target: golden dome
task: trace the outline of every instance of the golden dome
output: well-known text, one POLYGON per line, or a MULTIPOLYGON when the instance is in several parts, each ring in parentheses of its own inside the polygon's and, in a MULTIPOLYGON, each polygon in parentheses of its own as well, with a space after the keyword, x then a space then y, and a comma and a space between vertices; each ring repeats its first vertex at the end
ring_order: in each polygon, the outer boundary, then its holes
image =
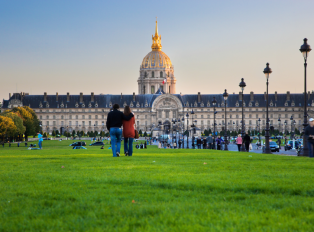
POLYGON ((171 60, 170 59, 164 52, 160 51, 152 51, 146 55, 143 60, 141 66, 141 68, 171 68, 172 66, 171 60))
POLYGON ((152 36, 152 47, 151 45, 152 51, 145 56, 142 62, 141 67, 142 68, 171 68, 172 66, 171 60, 170 59, 165 53, 161 51, 162 46, 161 43, 161 37, 158 33, 157 19, 156 21, 155 36, 152 36))

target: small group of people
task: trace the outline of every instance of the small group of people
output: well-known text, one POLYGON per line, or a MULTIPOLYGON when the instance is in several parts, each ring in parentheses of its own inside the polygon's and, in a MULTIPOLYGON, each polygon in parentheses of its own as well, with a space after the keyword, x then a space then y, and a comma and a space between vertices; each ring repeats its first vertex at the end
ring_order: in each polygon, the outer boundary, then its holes
POLYGON ((124 107, 124 112, 119 111, 120 106, 114 103, 112 111, 109 112, 107 117, 106 126, 110 133, 111 144, 112 148, 113 157, 120 157, 122 130, 121 128, 123 124, 124 149, 125 156, 132 156, 133 152, 133 143, 135 135, 135 128, 136 128, 134 115, 131 111, 131 109, 128 105, 124 107))
POLYGON ((240 153, 241 149, 242 143, 245 147, 245 151, 248 152, 250 151, 250 147, 252 151, 251 139, 248 133, 247 132, 243 138, 242 137, 240 133, 236 139, 236 143, 238 147, 238 150, 240 153))
POLYGON ((139 145, 138 142, 135 147, 137 148, 135 149, 147 149, 147 145, 146 140, 143 144, 142 141, 139 145))

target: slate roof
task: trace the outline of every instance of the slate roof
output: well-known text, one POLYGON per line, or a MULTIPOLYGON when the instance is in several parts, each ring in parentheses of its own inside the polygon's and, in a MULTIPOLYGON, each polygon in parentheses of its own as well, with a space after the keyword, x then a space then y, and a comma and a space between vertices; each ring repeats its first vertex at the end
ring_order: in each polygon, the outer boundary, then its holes
MULTIPOLYGON (((132 106, 130 107, 150 108, 157 97, 162 94, 153 94, 135 95, 135 101, 133 101, 133 95, 113 95, 109 94, 107 95, 94 95, 94 102, 91 102, 91 95, 83 95, 83 102, 80 104, 80 95, 70 95, 68 103, 67 100, 67 95, 58 95, 58 101, 56 101, 56 95, 47 95, 47 102, 44 101, 44 95, 25 95, 22 100, 24 106, 29 106, 32 108, 39 108, 40 103, 42 104, 42 108, 47 108, 45 104, 49 103, 49 108, 61 108, 62 103, 65 108, 83 108, 81 107, 90 108, 88 104, 91 104, 91 108, 95 108, 98 104, 98 108, 111 108, 111 104, 118 103, 121 107, 125 104, 132 106)), ((213 108, 212 101, 215 96, 217 103, 216 107, 225 107, 221 104, 224 102, 222 94, 200 94, 200 102, 198 102, 198 94, 188 94, 186 95, 174 94, 174 96, 178 97, 184 107, 207 107, 208 102, 213 108)), ((304 101, 304 94, 290 94, 290 101, 287 101, 287 94, 277 94, 277 100, 275 100, 275 94, 269 94, 269 103, 271 108, 271 102, 274 107, 285 107, 285 104, 288 103, 287 107, 291 107, 293 102, 295 107, 303 107, 304 101)), ((266 107, 266 102, 263 94, 254 94, 254 99, 252 102, 250 94, 244 94, 244 102, 246 107, 250 107, 250 102, 253 107, 257 106, 260 107, 266 107), (254 104, 258 103, 258 105, 254 104)), ((239 101, 239 94, 230 94, 227 103, 227 107, 237 107, 237 102, 241 108, 241 101, 239 101)), ((8 100, 3 100, 3 104, 2 108, 8 108, 9 101, 12 99, 21 99, 23 95, 16 93, 8 100)), ((314 94, 311 94, 308 100, 308 106, 314 102, 314 94)))

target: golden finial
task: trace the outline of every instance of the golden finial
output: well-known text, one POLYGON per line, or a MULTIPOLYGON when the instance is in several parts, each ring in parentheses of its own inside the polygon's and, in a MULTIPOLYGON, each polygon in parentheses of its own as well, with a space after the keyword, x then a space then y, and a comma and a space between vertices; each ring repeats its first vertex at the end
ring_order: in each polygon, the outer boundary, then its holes
POLYGON ((158 35, 158 27, 157 22, 157 18, 156 16, 156 21, 155 36, 152 36, 152 45, 151 47, 153 51, 161 51, 162 46, 161 43, 161 36, 158 35))

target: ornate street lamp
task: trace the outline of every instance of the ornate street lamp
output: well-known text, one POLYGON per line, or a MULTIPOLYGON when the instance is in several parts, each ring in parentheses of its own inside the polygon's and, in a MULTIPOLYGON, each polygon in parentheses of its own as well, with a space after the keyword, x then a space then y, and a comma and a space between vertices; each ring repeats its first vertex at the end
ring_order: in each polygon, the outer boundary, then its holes
POLYGON ((268 96, 268 90, 269 80, 269 76, 272 72, 271 68, 269 68, 269 62, 268 64, 267 62, 265 70, 263 71, 266 77, 266 85, 267 89, 266 98, 266 119, 265 142, 265 151, 262 153, 267 154, 271 154, 271 151, 269 145, 269 136, 270 138, 269 131, 269 125, 268 108, 269 103, 268 96))
POLYGON ((225 92, 223 94, 225 109, 225 128, 224 135, 225 145, 224 150, 228 151, 226 150, 228 150, 228 146, 227 131, 227 112, 226 108, 228 97, 229 96, 226 89, 225 88, 225 92))
POLYGON ((311 50, 310 44, 309 46, 307 43, 307 38, 304 38, 304 44, 301 46, 300 51, 301 52, 302 52, 304 59, 304 114, 303 133, 303 149, 300 154, 302 156, 309 156, 309 152, 308 143, 307 139, 305 135, 305 129, 308 125, 307 120, 307 76, 306 78, 307 72, 307 59, 311 50))
POLYGON ((214 132, 213 147, 214 151, 216 149, 215 144, 216 129, 215 114, 216 114, 215 107, 217 103, 216 99, 214 98, 216 97, 213 97, 212 104, 214 107, 214 124, 213 122, 214 126, 214 132))
POLYGON ((172 145, 174 140, 173 137, 173 130, 174 126, 177 121, 174 117, 172 120, 173 125, 172 126, 172 145))
MULTIPOLYGON (((245 87, 246 87, 246 83, 244 82, 244 78, 242 78, 240 83, 239 86, 241 90, 242 100, 242 132, 241 130, 242 138, 243 140, 244 136, 244 132, 245 134, 244 127, 244 108, 243 110, 244 104, 244 96, 243 92, 245 87)), ((245 151, 245 147, 243 142, 242 144, 241 151, 245 151)))

